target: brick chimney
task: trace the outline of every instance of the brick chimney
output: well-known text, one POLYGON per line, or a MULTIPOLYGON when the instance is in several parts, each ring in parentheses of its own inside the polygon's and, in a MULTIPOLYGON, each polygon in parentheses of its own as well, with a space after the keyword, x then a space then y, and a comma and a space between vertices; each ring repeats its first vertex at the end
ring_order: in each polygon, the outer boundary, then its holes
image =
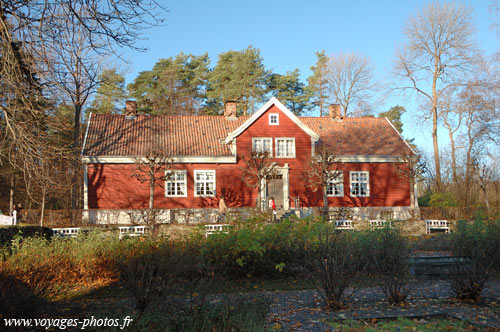
POLYGON ((125 115, 128 116, 136 116, 137 114, 137 102, 132 100, 128 100, 126 101, 125 110, 125 115))
POLYGON ((330 118, 335 119, 341 120, 343 117, 341 113, 341 105, 339 104, 331 104, 328 108, 330 118))
POLYGON ((235 101, 227 101, 225 102, 224 111, 224 117, 227 119, 236 119, 237 117, 237 102, 235 101))

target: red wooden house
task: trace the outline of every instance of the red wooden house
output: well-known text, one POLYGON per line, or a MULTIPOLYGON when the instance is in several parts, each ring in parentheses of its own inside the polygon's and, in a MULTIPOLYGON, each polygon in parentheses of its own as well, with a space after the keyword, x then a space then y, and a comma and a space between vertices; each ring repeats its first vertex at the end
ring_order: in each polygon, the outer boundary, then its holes
POLYGON ((340 176, 328 186, 328 201, 330 208, 351 207, 358 217, 374 216, 382 211, 389 211, 396 218, 404 219, 411 207, 410 182, 397 174, 395 165, 401 162, 401 156, 412 153, 411 149, 388 120, 384 118, 341 118, 339 110, 332 106, 329 117, 297 117, 274 97, 251 116, 236 116, 235 104, 227 103, 223 116, 162 116, 136 115, 133 102, 127 105, 128 115, 91 115, 89 121, 82 152, 85 185, 84 202, 86 212, 92 222, 104 222, 106 213, 144 208, 148 206, 149 196, 148 183, 140 183, 133 175, 137 158, 145 155, 153 146, 172 159, 171 170, 175 170, 175 176, 156 188, 154 195, 154 208, 179 211, 186 209, 198 211, 214 211, 222 194, 230 208, 252 207, 256 205, 258 191, 246 185, 242 177, 243 169, 246 165, 242 157, 248 157, 251 151, 268 151, 277 165, 277 175, 267 181, 266 188, 261 194, 264 202, 267 197, 274 196, 279 209, 288 210, 300 207, 315 207, 323 205, 321 191, 314 191, 307 185, 304 175, 308 170, 308 165, 318 143, 324 142, 332 146, 342 172, 340 176))

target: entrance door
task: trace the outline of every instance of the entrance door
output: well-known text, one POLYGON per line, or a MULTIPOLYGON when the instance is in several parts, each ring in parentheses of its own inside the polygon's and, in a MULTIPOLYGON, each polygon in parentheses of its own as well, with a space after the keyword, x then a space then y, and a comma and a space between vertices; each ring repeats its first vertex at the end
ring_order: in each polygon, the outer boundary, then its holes
POLYGON ((272 197, 274 197, 275 204, 277 209, 282 209, 284 208, 283 191, 283 176, 281 175, 275 175, 267 179, 267 196, 268 200, 272 197))

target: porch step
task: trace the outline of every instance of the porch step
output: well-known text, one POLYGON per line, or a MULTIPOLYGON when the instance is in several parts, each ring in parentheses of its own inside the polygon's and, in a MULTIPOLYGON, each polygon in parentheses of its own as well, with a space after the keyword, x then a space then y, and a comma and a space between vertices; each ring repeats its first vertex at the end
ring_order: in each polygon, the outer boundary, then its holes
POLYGON ((295 210, 293 208, 292 210, 286 211, 282 210, 278 210, 277 213, 277 222, 281 222, 283 219, 288 218, 293 215, 297 215, 295 210))

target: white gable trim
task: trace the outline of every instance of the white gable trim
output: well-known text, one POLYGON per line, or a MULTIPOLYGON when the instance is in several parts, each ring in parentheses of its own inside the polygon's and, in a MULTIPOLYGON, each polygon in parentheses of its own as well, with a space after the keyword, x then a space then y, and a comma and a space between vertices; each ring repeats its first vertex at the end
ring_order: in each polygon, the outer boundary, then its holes
POLYGON ((416 155, 416 153, 408 143, 402 136, 398 130, 395 127, 390 120, 386 117, 385 118, 385 119, 391 126, 398 135, 402 141, 406 144, 412 153, 416 155))
POLYGON ((89 117, 86 130, 82 147, 81 154, 82 156, 85 149, 88 133, 90 126, 90 125, 92 118, 92 111, 89 116, 89 117))
POLYGON ((264 113, 273 105, 277 107, 288 117, 313 139, 315 141, 319 140, 320 136, 308 127, 296 116, 282 104, 279 100, 273 97, 263 106, 246 121, 242 125, 232 132, 228 134, 227 138, 225 139, 225 143, 228 144, 234 139, 241 134, 252 124, 264 113))

